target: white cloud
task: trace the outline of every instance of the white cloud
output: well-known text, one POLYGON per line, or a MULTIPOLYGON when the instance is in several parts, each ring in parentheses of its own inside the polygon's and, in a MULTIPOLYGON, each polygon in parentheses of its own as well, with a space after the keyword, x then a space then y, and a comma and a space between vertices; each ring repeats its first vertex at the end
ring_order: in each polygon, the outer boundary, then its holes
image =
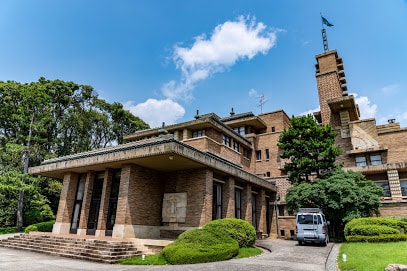
POLYGON ((320 111, 320 107, 318 106, 317 108, 306 111, 299 114, 299 116, 306 116, 310 114, 313 115, 314 112, 318 112, 320 111))
POLYGON ((124 108, 128 110, 135 115, 139 117, 144 121, 149 124, 151 128, 160 127, 164 121, 166 125, 175 123, 179 119, 183 117, 185 113, 185 109, 179 104, 169 99, 161 100, 149 99, 143 103, 136 104, 132 101, 124 102, 124 108))
POLYGON ((252 89, 249 90, 249 96, 252 97, 256 97, 257 98, 259 96, 256 90, 252 88, 252 89))
POLYGON ((391 84, 393 85, 389 85, 382 88, 381 90, 384 94, 388 95, 392 95, 397 93, 400 89, 400 85, 396 84, 391 84))
POLYGON ((367 96, 364 96, 358 97, 358 95, 353 93, 352 95, 355 97, 355 103, 359 105, 360 115, 361 115, 360 118, 363 119, 370 118, 374 118, 376 114, 377 109, 377 105, 375 104, 371 104, 371 102, 367 96))
POLYGON ((216 26, 211 36, 207 39, 205 35, 201 35, 195 38, 195 43, 189 48, 176 45, 174 49, 173 60, 176 64, 176 68, 181 70, 182 75, 179 84, 175 81, 171 81, 165 84, 162 89, 163 93, 167 98, 174 99, 188 99, 192 97, 192 92, 197 82, 203 80, 216 73, 223 72, 235 64, 238 60, 247 59, 251 59, 259 53, 265 54, 276 44, 276 35, 279 30, 268 30, 266 26, 262 22, 257 23, 255 18, 239 16, 236 21, 227 21, 220 25, 216 26))

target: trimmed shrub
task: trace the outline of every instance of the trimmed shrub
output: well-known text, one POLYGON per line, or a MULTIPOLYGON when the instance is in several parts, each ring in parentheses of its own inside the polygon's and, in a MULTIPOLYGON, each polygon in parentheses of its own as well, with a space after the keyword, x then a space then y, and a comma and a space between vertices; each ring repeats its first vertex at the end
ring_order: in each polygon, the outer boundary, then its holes
POLYGON ((373 225, 386 226, 398 230, 399 233, 400 228, 407 229, 407 222, 400 220, 402 219, 388 218, 373 217, 369 217, 367 218, 360 218, 354 219, 347 223, 344 230, 345 237, 351 235, 355 235, 353 234, 352 233, 352 229, 363 225, 373 225))
POLYGON ((254 227, 250 223, 246 221, 241 219, 231 218, 226 218, 224 219, 220 219, 211 221, 204 225, 203 229, 209 230, 217 232, 219 231, 223 231, 227 232, 230 236, 238 242, 240 248, 247 247, 251 247, 254 245, 256 238, 256 231, 254 227))
POLYGON ((24 231, 26 233, 28 233, 32 231, 38 231, 38 230, 37 226, 33 225, 30 225, 26 227, 24 231))
POLYGON ((377 242, 400 241, 407 241, 407 234, 404 234, 404 231, 407 227, 407 222, 400 220, 402 219, 390 218, 370 217, 368 218, 362 218, 354 219, 347 223, 344 231, 345 235, 345 239, 349 242, 377 242))
POLYGON ((52 221, 44 222, 42 222, 30 225, 25 228, 25 233, 29 233, 31 231, 50 232, 52 232, 52 229, 55 222, 53 219, 52 221))
POLYGON ((222 231, 216 232, 203 229, 191 229, 193 230, 188 230, 181 234, 174 242, 163 249, 162 253, 167 261, 172 264, 190 264, 210 262, 228 260, 237 255, 239 247, 238 242, 229 236, 226 232, 222 231))
POLYGON ((407 241, 407 234, 381 234, 383 235, 368 236, 356 235, 352 236, 348 236, 346 237, 346 241, 351 242, 390 242, 403 241, 407 241))
POLYGON ((349 236, 361 235, 364 236, 371 236, 385 234, 396 234, 400 233, 400 231, 391 227, 379 225, 361 225, 351 228, 349 236))

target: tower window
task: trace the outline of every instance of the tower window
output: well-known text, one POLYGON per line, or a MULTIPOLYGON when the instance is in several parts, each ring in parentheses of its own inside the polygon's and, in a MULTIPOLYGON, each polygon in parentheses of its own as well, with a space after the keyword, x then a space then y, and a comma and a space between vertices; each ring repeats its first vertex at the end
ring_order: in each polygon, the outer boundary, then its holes
POLYGON ((356 156, 355 159, 357 168, 358 167, 362 167, 367 165, 366 161, 366 157, 364 156, 356 156))
POLYGON ((371 165, 381 165, 382 163, 381 155, 379 154, 372 154, 370 157, 370 161, 371 165))

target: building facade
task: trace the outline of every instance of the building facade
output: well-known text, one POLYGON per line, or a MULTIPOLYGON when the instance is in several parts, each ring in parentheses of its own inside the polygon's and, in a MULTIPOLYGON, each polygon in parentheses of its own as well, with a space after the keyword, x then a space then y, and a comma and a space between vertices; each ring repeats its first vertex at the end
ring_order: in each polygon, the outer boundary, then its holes
MULTIPOLYGON (((139 131, 126 137, 126 144, 44 161, 40 166, 29 168, 30 174, 62 179, 63 185, 56 221, 52 232, 62 234, 71 233, 81 235, 110 236, 124 238, 174 238, 184 230, 200 227, 211 220, 229 217, 241 218, 251 223, 259 233, 289 238, 295 236, 295 224, 294 215, 287 212, 285 199, 286 191, 290 187, 277 144, 281 132, 290 127, 290 119, 283 110, 256 115, 249 113, 235 114, 232 109, 230 116, 221 118, 215 114, 196 115, 194 119, 187 122, 139 131)), ((360 119, 359 109, 352 94, 348 96, 343 62, 335 50, 316 55, 316 77, 320 106, 320 111, 313 114, 320 124, 330 124, 337 133, 336 144, 340 145, 342 153, 336 161, 345 168, 360 172, 385 190, 381 211, 382 216, 407 216, 407 128, 402 128, 394 119, 383 125, 376 125, 375 119, 360 119)))

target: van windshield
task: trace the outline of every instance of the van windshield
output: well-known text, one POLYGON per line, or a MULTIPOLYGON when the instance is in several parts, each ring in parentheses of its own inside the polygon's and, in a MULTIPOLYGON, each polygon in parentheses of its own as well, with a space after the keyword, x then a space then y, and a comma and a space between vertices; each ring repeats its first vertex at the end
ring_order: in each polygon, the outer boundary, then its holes
POLYGON ((322 224, 322 220, 320 215, 306 214, 302 214, 297 216, 297 223, 300 224, 322 224))

